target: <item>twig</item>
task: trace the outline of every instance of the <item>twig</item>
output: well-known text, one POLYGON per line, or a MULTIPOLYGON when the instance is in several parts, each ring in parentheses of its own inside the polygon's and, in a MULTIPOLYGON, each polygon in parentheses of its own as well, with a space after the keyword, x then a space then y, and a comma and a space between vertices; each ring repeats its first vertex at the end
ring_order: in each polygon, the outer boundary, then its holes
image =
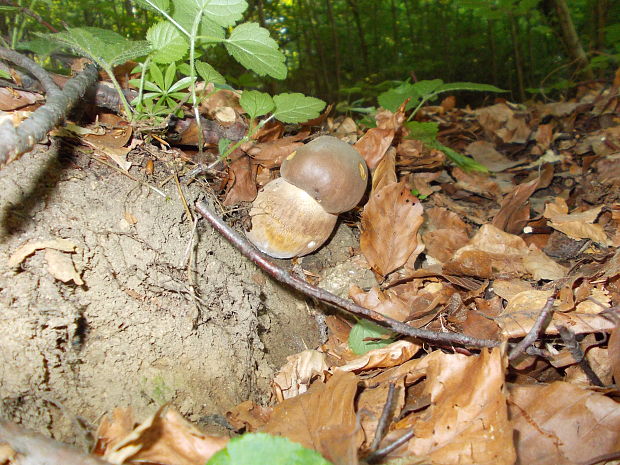
POLYGON ((596 386, 603 387, 604 384, 593 370, 585 357, 583 352, 575 336, 575 334, 566 327, 562 325, 558 325, 557 328, 564 343, 571 353, 574 358, 582 369, 591 383, 596 386))
POLYGON ((22 13, 31 17, 49 30, 50 32, 55 33, 60 32, 46 21, 39 15, 30 9, 26 7, 20 6, 9 0, 0 0, 0 4, 8 5, 20 10, 22 13))
POLYGON ((386 399, 382 412, 381 416, 377 425, 374 438, 370 448, 371 451, 376 451, 379 445, 385 434, 388 425, 391 418, 391 411, 392 411, 394 395, 395 391, 395 387, 394 383, 389 383, 388 393, 386 399))
POLYGON ((373 463, 379 460, 383 457, 407 442, 415 435, 414 429, 411 429, 397 440, 381 449, 374 452, 364 459, 369 463, 373 463))
POLYGON ((32 149, 36 143, 44 138, 48 132, 62 121, 71 107, 84 95, 89 87, 96 82, 98 75, 96 67, 88 64, 83 71, 67 82, 61 92, 46 71, 31 60, 9 49, 0 48, 0 57, 24 67, 40 81, 47 93, 45 105, 34 111, 29 118, 22 122, 16 129, 10 120, 0 122, 0 165, 13 161, 22 154, 32 149))
POLYGON ((526 336, 513 348, 508 357, 510 361, 514 360, 522 354, 530 346, 534 343, 538 336, 544 323, 552 311, 552 307, 555 300, 555 296, 550 296, 541 310, 536 321, 526 336))
POLYGON ((306 295, 317 299, 332 306, 354 314, 369 318, 387 327, 397 333, 408 336, 438 343, 462 345, 477 348, 498 346, 499 342, 486 339, 480 339, 457 333, 438 332, 416 328, 344 299, 310 284, 303 280, 292 275, 268 259, 266 255, 257 250, 250 242, 228 226, 222 219, 209 208, 205 202, 197 202, 196 209, 211 225, 246 257, 275 279, 306 295))

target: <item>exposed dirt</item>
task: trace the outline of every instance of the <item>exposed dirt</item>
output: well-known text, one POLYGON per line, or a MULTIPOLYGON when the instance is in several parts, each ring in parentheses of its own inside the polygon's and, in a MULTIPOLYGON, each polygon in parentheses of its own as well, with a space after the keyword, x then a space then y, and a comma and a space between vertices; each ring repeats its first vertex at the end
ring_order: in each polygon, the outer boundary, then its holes
MULTIPOLYGON (((269 380, 288 355, 318 345, 318 331, 308 303, 272 281, 203 222, 199 223, 193 247, 193 273, 188 273, 186 253, 192 230, 173 181, 163 187, 167 200, 140 184, 81 155, 51 149, 34 151, 1 170, 0 182, 0 416, 71 442, 75 440, 77 417, 95 425, 100 416, 118 406, 131 405, 142 418, 164 402, 171 401, 189 420, 205 424, 246 398, 264 402, 268 394, 269 380), (25 241, 64 238, 77 245, 77 253, 69 254, 84 284, 63 283, 48 272, 45 249, 34 252, 17 267, 7 266, 8 257, 25 241)), ((204 193, 194 184, 183 189, 190 206, 204 193)))

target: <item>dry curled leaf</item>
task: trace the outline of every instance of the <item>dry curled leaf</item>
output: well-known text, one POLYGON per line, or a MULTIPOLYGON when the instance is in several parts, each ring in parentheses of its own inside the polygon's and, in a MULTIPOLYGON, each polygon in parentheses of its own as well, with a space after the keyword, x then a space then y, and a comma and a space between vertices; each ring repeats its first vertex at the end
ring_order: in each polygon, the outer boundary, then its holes
POLYGON ((361 250, 374 271, 380 275, 385 276, 403 265, 418 246, 417 233, 423 222, 423 208, 416 197, 412 195, 407 185, 403 182, 387 184, 371 196, 369 201, 365 207, 361 217, 362 233, 360 239, 361 250))

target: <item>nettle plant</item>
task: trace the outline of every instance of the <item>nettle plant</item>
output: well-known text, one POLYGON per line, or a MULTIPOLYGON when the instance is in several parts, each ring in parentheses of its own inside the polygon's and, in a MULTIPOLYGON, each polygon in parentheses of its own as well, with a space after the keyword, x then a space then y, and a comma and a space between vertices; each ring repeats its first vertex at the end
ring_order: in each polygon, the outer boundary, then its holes
MULTIPOLYGON (((198 77, 220 88, 229 88, 224 77, 210 64, 196 58, 211 47, 222 44, 230 55, 246 68, 259 75, 283 79, 288 75, 284 56, 267 30, 252 22, 237 24, 248 5, 245 0, 153 0, 133 0, 135 4, 159 13, 163 20, 149 28, 145 41, 131 41, 112 31, 91 27, 73 28, 47 37, 91 59, 107 72, 121 99, 127 118, 131 121, 145 117, 161 117, 178 111, 185 98, 184 90, 188 89, 195 118, 199 125, 199 94, 196 83, 198 77), (142 75, 131 82, 139 88, 138 97, 129 103, 113 74, 113 67, 141 57, 146 57, 137 69, 142 75)), ((325 105, 323 101, 296 92, 273 96, 257 91, 245 91, 239 102, 251 118, 250 130, 245 141, 270 119, 274 118, 286 123, 297 123, 318 117, 325 105), (271 117, 256 124, 256 118, 271 112, 271 117)), ((235 148, 227 148, 228 153, 235 148)))

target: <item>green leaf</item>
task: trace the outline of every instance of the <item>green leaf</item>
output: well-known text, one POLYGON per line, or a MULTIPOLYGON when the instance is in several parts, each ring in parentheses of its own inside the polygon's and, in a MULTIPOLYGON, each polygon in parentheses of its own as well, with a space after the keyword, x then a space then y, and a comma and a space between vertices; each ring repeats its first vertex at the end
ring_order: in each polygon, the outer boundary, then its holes
POLYGON ((378 97, 378 102, 380 106, 395 113, 397 110, 407 98, 413 99, 407 104, 406 109, 407 111, 417 103, 418 99, 413 85, 409 83, 403 83, 397 87, 388 90, 382 93, 378 97))
POLYGON ((206 465, 255 465, 259 464, 280 465, 332 465, 316 451, 305 448, 299 444, 291 441, 287 438, 279 436, 273 436, 263 433, 249 433, 242 436, 231 439, 226 448, 219 451, 210 458, 206 465))
POLYGON ((41 60, 48 56, 52 53, 59 48, 59 44, 48 39, 33 39, 33 40, 21 42, 17 45, 16 50, 29 50, 38 55, 41 60))
POLYGON ((193 3, 197 9, 201 9, 208 18, 224 28, 233 25, 242 18, 243 12, 248 8, 248 3, 244 0, 192 0, 188 3, 193 3))
MULTIPOLYGON (((150 77, 152 80, 162 91, 166 89, 163 73, 157 64, 153 63, 149 67, 150 77)), ((147 88, 146 83, 145 84, 145 88, 147 88)))
POLYGON ((218 152, 220 156, 223 156, 230 145, 232 141, 229 139, 223 137, 219 139, 218 144, 218 152))
POLYGON ((164 89, 167 89, 172 90, 171 88, 175 78, 176 74, 176 65, 174 62, 170 63, 166 71, 166 73, 164 79, 164 89))
POLYGON ((0 69, 0 78, 11 80, 13 80, 12 76, 6 71, 2 69, 0 69))
POLYGON ((417 82, 412 86, 414 94, 418 97, 424 99, 430 97, 439 88, 443 85, 443 81, 440 79, 436 79, 432 80, 422 80, 417 82))
POLYGON ((165 21, 156 24, 149 28, 147 32, 146 37, 153 49, 152 60, 158 63, 169 63, 181 60, 188 51, 188 43, 184 37, 172 23, 165 21))
POLYGON ((436 93, 441 93, 445 92, 466 90, 471 91, 501 92, 509 92, 506 90, 504 90, 492 85, 468 82, 455 82, 453 83, 447 83, 442 85, 435 90, 436 93))
POLYGON ((179 80, 172 85, 168 90, 169 93, 178 91, 186 88, 190 86, 193 79, 194 80, 195 80, 195 76, 192 80, 192 78, 188 76, 179 80))
POLYGON ((483 165, 471 158, 461 154, 450 148, 442 144, 438 141, 434 141, 433 143, 427 144, 430 146, 439 150, 443 151, 449 159, 457 165, 467 171, 476 171, 481 172, 488 173, 488 169, 483 165))
POLYGON ((412 139, 419 140, 427 144, 429 144, 435 141, 439 130, 439 125, 435 122, 418 122, 415 121, 411 122, 406 122, 404 125, 409 131, 408 139, 412 139))
POLYGON ((249 90, 251 91, 244 91, 241 96, 239 102, 243 109, 247 112, 251 119, 253 119, 266 114, 273 110, 276 105, 270 95, 259 91, 249 90))
POLYGON ((160 13, 164 12, 168 12, 169 6, 169 0, 133 0, 136 4, 146 9, 159 12, 160 13))
MULTIPOLYGON (((224 28, 212 20, 207 16, 202 15, 197 33, 197 37, 196 46, 209 46, 224 40, 225 36, 224 28)), ((173 0, 174 10, 173 19, 179 23, 186 31, 191 32, 194 21, 199 14, 201 14, 199 9, 191 5, 194 0, 173 0)))
POLYGON ((326 104, 322 100, 312 97, 308 97, 300 93, 283 93, 272 97, 275 104, 274 118, 286 123, 301 123, 318 117, 326 104))
POLYGON ((287 69, 284 63, 285 57, 283 53, 279 50, 276 42, 269 36, 269 32, 255 23, 244 23, 234 28, 230 36, 225 42, 226 47, 229 53, 242 65, 260 75, 269 75, 278 79, 284 79, 287 74, 287 69))
POLYGON ((211 82, 215 84, 225 84, 226 82, 225 78, 216 70, 209 64, 201 61, 196 61, 195 66, 196 70, 202 79, 206 82, 211 82))
POLYGON ((363 355, 371 350, 384 347, 394 342, 393 337, 394 333, 387 329, 369 320, 361 319, 354 325, 349 334, 348 344, 352 351, 359 355, 363 355))

